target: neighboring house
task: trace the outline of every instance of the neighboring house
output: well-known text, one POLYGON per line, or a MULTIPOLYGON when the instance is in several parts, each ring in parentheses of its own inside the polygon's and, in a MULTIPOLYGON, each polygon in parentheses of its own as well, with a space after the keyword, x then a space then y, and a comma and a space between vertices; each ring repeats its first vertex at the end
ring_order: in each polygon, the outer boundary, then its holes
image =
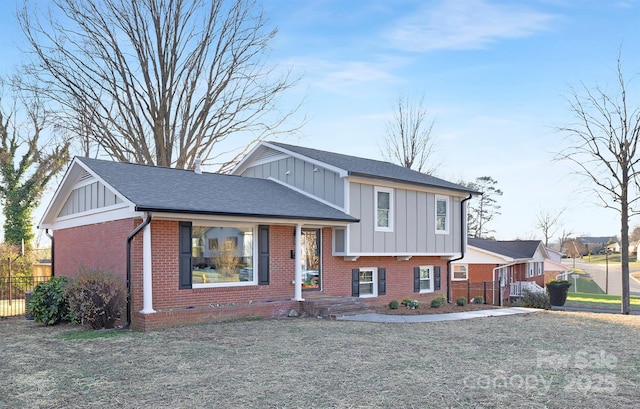
POLYGON ((382 305, 409 295, 425 302, 439 294, 447 294, 450 262, 462 255, 466 244, 466 201, 476 192, 463 186, 385 162, 271 142, 262 142, 243 159, 230 175, 183 170, 82 158, 74 158, 38 226, 54 234, 53 274, 73 276, 81 266, 110 270, 127 281, 131 296, 127 316, 134 329, 146 330, 173 325, 256 316, 270 317, 287 315, 291 310, 304 313, 310 300, 332 297, 356 298, 369 305, 382 305))
MULTIPOLYGON (((462 259, 453 262, 453 280, 466 281, 470 287, 472 283, 488 283, 488 288, 501 288, 498 299, 491 292, 491 297, 486 297, 488 302, 497 303, 521 296, 524 289, 535 291, 542 291, 545 282, 569 269, 560 263, 561 253, 553 251, 551 255, 540 240, 528 240, 498 241, 485 239, 469 238, 466 255, 462 259), (457 271, 465 271, 466 275, 456 274, 457 271)), ((464 295, 464 285, 460 286, 453 285, 460 290, 454 291, 454 297, 464 295)), ((481 287, 476 285, 472 297, 476 295, 483 295, 480 291, 481 287)))
POLYGON ((576 240, 581 243, 585 246, 585 250, 583 256, 592 254, 596 254, 606 247, 609 244, 617 241, 617 236, 603 236, 601 237, 577 237, 576 240))

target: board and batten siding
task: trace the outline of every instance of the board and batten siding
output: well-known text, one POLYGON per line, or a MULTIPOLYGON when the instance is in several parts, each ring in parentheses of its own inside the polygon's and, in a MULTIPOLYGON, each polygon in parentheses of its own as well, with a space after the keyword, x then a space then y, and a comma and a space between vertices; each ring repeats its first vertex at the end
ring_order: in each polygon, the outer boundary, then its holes
POLYGON ((80 213, 87 211, 110 206, 115 204, 122 203, 121 199, 99 181, 94 182, 77 187, 71 192, 58 216, 60 217, 80 213))
POLYGON ((241 174, 243 176, 267 179, 271 177, 340 207, 344 207, 344 181, 337 173, 316 165, 297 158, 289 157, 249 167, 241 174))
POLYGON ((394 188, 393 199, 393 232, 387 232, 375 231, 374 185, 351 182, 349 188, 349 194, 350 208, 348 213, 355 217, 360 218, 360 223, 349 225, 349 254, 451 254, 460 252, 461 225, 460 214, 462 197, 449 196, 449 234, 435 234, 435 193, 398 188, 394 188))

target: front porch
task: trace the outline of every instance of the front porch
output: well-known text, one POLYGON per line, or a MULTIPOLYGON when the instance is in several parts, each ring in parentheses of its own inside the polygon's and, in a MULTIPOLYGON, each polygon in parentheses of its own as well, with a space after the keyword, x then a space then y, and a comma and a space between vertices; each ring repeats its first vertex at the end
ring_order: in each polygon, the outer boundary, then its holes
POLYGON ((534 282, 528 281, 518 281, 510 283, 510 288, 509 297, 522 297, 525 291, 528 291, 534 293, 545 292, 545 289, 534 282))

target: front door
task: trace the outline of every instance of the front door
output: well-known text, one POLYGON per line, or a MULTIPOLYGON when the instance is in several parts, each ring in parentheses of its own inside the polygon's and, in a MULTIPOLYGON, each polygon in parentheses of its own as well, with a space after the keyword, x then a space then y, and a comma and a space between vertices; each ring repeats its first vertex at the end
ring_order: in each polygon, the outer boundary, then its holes
POLYGON ((301 242, 302 248, 302 288, 319 290, 321 287, 321 233, 320 229, 303 229, 302 232, 301 242))

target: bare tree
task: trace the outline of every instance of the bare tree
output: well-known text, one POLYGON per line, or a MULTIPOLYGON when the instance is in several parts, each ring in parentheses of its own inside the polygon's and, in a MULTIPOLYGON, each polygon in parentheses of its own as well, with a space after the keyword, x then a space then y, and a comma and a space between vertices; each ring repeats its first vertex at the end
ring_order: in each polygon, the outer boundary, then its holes
POLYGON ((573 232, 568 230, 563 229, 558 240, 559 247, 561 252, 565 252, 566 254, 565 243, 566 243, 570 240, 570 236, 573 235, 573 232))
POLYGON ((630 231, 629 238, 630 242, 636 242, 640 241, 640 226, 635 226, 631 232, 630 231))
POLYGON ((459 183, 475 190, 482 192, 482 195, 473 198, 470 202, 468 209, 468 233, 469 237, 480 238, 489 238, 489 234, 494 232, 494 230, 489 230, 487 225, 497 216, 500 215, 500 208, 495 197, 502 196, 503 192, 497 188, 497 181, 488 175, 476 178, 475 182, 464 183, 464 182, 459 183))
POLYGON ((424 104, 424 95, 413 97, 403 95, 398 97, 393 106, 393 119, 386 125, 386 135, 381 152, 387 161, 399 164, 404 167, 428 174, 434 174, 441 163, 431 162, 435 146, 435 139, 433 132, 435 121, 429 119, 429 113, 424 104))
POLYGON ((268 65, 265 60, 269 45, 277 30, 268 28, 265 16, 254 0, 205 1, 201 0, 51 0, 52 9, 46 14, 26 5, 19 14, 19 20, 36 60, 25 71, 39 80, 46 95, 59 104, 63 113, 60 124, 81 137, 83 150, 98 148, 116 160, 183 168, 192 167, 196 158, 219 160, 222 153, 213 150, 219 143, 232 136, 244 140, 235 144, 246 148, 233 159, 222 163, 222 169, 228 169, 249 146, 268 135, 297 131, 298 127, 282 130, 298 107, 281 112, 277 99, 297 82, 289 72, 279 73, 278 67, 268 65))
POLYGON ((573 89, 568 101, 571 111, 577 120, 575 123, 559 128, 566 136, 569 146, 559 154, 559 159, 568 160, 576 166, 578 174, 586 178, 602 207, 615 210, 620 214, 621 228, 622 303, 620 311, 624 314, 630 313, 629 281, 629 218, 639 212, 634 206, 638 200, 638 163, 640 156, 637 149, 640 135, 640 109, 630 107, 621 65, 621 56, 617 61, 617 93, 612 94, 599 86, 590 89, 582 83, 583 96, 573 89))
POLYGON ((536 227, 540 228, 543 232, 544 240, 545 247, 548 247, 549 240, 558 230, 561 226, 560 220, 565 210, 565 209, 555 212, 546 209, 540 211, 537 215, 537 223, 536 227))

